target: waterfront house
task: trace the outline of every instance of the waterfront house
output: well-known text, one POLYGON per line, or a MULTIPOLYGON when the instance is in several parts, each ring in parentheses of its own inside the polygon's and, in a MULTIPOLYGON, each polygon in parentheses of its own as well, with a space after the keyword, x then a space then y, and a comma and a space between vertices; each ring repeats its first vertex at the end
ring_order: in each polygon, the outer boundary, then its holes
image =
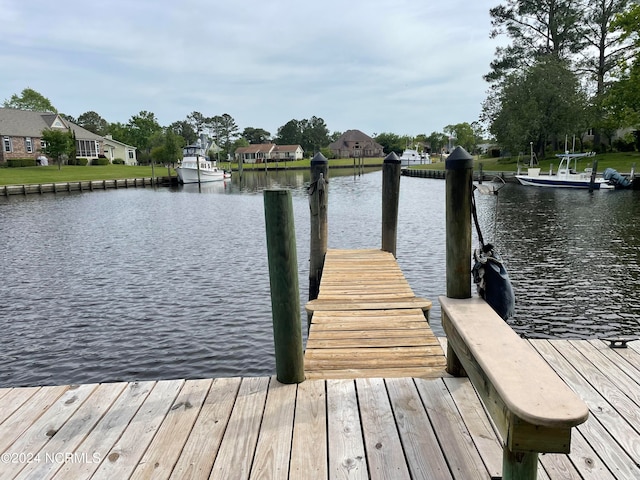
POLYGON ((131 146, 113 139, 111 135, 106 135, 104 138, 104 153, 111 163, 116 159, 123 159, 126 165, 137 165, 136 147, 131 146))
POLYGON ((379 157, 384 157, 383 147, 372 138, 359 130, 348 130, 334 142, 328 146, 335 158, 342 158, 379 157))
POLYGON ((6 108, 0 108, 0 137, 2 141, 2 147, 0 151, 0 163, 4 163, 10 159, 26 159, 31 158, 36 159, 41 155, 44 144, 42 137, 42 132, 48 129, 60 129, 73 131, 76 139, 76 156, 80 158, 86 158, 90 161, 104 154, 104 138, 66 120, 57 113, 47 112, 38 112, 6 108))
POLYGON ((259 163, 279 161, 289 161, 298 160, 303 158, 304 152, 300 145, 279 145, 271 143, 265 144, 252 144, 246 147, 240 147, 235 150, 235 160, 238 161, 242 160, 243 163, 259 163))

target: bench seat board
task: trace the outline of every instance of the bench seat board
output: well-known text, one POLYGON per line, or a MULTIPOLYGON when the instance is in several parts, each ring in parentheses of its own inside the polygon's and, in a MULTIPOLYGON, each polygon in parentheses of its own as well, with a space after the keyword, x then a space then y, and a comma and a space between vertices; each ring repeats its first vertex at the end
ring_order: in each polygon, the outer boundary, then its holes
POLYGON ((485 301, 479 298, 459 299, 439 297, 443 313, 442 322, 449 343, 481 397, 498 428, 506 446, 513 452, 544 452, 569 453, 571 428, 584 422, 588 416, 588 407, 555 373, 531 346, 517 335, 493 310, 485 301))

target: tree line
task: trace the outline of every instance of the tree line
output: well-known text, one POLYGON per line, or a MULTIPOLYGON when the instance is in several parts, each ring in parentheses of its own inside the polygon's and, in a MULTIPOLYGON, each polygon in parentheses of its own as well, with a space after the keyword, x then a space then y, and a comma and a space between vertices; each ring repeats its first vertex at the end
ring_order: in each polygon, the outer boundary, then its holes
MULTIPOLYGON (((134 146, 138 149, 138 160, 142 163, 152 161, 168 164, 180 160, 182 148, 186 145, 195 143, 201 135, 213 140, 219 148, 208 153, 215 158, 223 160, 230 158, 238 147, 270 142, 285 145, 301 145, 308 158, 321 151, 328 159, 332 154, 327 147, 341 136, 341 132, 330 132, 323 118, 313 116, 309 119, 292 119, 280 127, 275 136, 265 129, 254 127, 246 127, 241 131, 233 117, 227 113, 209 117, 195 111, 191 113, 183 120, 176 121, 167 126, 161 126, 153 112, 143 111, 131 116, 127 123, 116 122, 110 123, 94 111, 87 111, 76 118, 60 112, 61 117, 100 136, 110 135, 116 140, 134 146)), ((393 151, 400 155, 405 148, 417 148, 424 151, 440 152, 449 148, 452 137, 469 151, 473 151, 481 140, 481 130, 478 123, 465 123, 446 126, 443 132, 433 132, 429 135, 422 134, 415 137, 387 132, 371 135, 382 146, 386 155, 393 151)), ((26 88, 19 94, 15 94, 2 105, 7 108, 59 113, 48 98, 33 89, 26 88)), ((74 141, 57 136, 54 132, 45 132, 51 145, 57 145, 56 150, 70 150, 74 141)))
MULTIPOLYGON (((507 0, 490 10, 492 22, 491 37, 506 36, 510 43, 496 49, 495 57, 485 78, 490 84, 489 93, 483 104, 482 120, 499 145, 513 154, 523 151, 528 152, 531 145, 540 157, 549 149, 562 150, 567 137, 577 139, 579 148, 601 151, 612 145, 614 133, 621 128, 637 128, 640 121, 640 63, 639 59, 640 5, 634 0, 507 0), (586 144, 584 133, 593 132, 593 144, 586 144)), ((637 149, 640 140, 635 133, 617 141, 618 149, 637 149)))

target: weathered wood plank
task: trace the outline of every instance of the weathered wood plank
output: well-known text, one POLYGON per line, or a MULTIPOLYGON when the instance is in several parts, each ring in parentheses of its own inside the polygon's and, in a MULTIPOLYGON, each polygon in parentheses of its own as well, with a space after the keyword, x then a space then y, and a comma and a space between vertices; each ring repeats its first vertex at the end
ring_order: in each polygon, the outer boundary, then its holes
POLYGON ((467 428, 473 439, 479 454, 491 478, 500 478, 502 470, 502 445, 499 440, 497 434, 493 429, 492 424, 472 384, 465 378, 445 378, 443 380, 458 409, 467 428))
POLYGON ((286 385, 278 382, 274 376, 270 381, 263 418, 250 475, 250 479, 256 480, 260 479, 285 480, 289 479, 289 461, 293 432, 293 423, 296 399, 297 384, 290 384, 286 385))
POLYGON ((14 442, 18 438, 34 424, 50 407, 56 403, 61 396, 71 389, 69 385, 50 388, 42 388, 36 392, 18 409, 5 420, 0 426, 0 452, 5 452, 14 442))
POLYGON ((129 382, 123 392, 112 405, 95 427, 88 434, 78 449, 90 456, 91 460, 84 462, 67 462, 58 471, 54 478, 58 480, 78 480, 90 478, 102 462, 106 460, 109 452, 119 438, 123 433, 142 404, 154 387, 157 382, 129 382))
POLYGON ((453 478, 450 471, 417 390, 412 380, 404 379, 386 379, 386 384, 396 423, 402 442, 405 455, 412 478, 419 479, 435 478, 445 480, 453 478))
POLYGON ((334 480, 352 479, 357 480, 364 480, 369 478, 366 456, 357 400, 354 380, 326 381, 327 390, 328 442, 329 479, 334 480))
POLYGON ((430 344, 439 346, 438 342, 435 336, 429 328, 424 328, 427 324, 423 321, 423 328, 412 328, 409 332, 404 329, 377 329, 373 330, 365 329, 355 330, 330 330, 326 329, 320 330, 313 329, 309 334, 309 341, 332 340, 345 340, 350 338, 361 339, 385 339, 404 338, 409 335, 419 337, 424 341, 430 341, 430 344))
POLYGON ((600 393, 581 376, 576 367, 582 370, 585 365, 573 365, 553 347, 558 346, 563 342, 540 340, 529 341, 565 382, 586 402, 590 409, 590 419, 576 428, 592 446, 602 445, 597 450, 598 454, 605 462, 611 471, 622 472, 629 476, 620 478, 636 478, 638 474, 638 460, 640 460, 640 437, 600 393))
POLYGON ((384 380, 378 379, 356 379, 356 385, 365 445, 370 473, 373 478, 392 479, 397 480, 410 479, 410 474, 402 450, 400 438, 397 430, 384 384, 384 380))
POLYGON ((400 299, 373 301, 347 301, 329 300, 325 301, 320 298, 311 301, 306 304, 306 309, 311 312, 322 311, 337 311, 360 310, 404 309, 413 308, 420 308, 424 310, 429 310, 432 306, 432 302, 427 300, 416 297, 408 297, 400 299))
MULTIPOLYGON (((26 480, 35 478, 42 479, 49 479, 63 466, 67 463, 95 463, 100 461, 101 457, 94 451, 85 450, 81 445, 86 436, 109 409, 126 387, 126 383, 92 385, 85 393, 78 391, 74 392, 76 396, 75 401, 71 398, 64 401, 64 414, 60 412, 50 419, 44 433, 34 423, 32 439, 22 435, 23 446, 17 442, 13 445, 24 453, 29 450, 34 450, 39 461, 24 464, 24 468, 16 478, 26 480), (77 461, 73 462, 68 462, 65 454, 75 453, 77 461), (69 409, 72 404, 74 408, 69 409)), ((9 475, 10 471, 6 470, 2 474, 9 475)), ((64 400, 63 396, 58 403, 64 400)))
POLYGON ((22 388, 13 388, 3 389, 4 393, 0 400, 2 403, 3 407, 0 411, 0 425, 43 387, 24 387, 22 388))
POLYGON ((317 371, 306 371, 307 379, 346 379, 369 378, 395 378, 404 377, 427 378, 440 378, 446 375, 444 368, 440 369, 432 368, 426 369, 423 367, 401 368, 384 367, 386 368, 364 369, 358 369, 354 368, 346 369, 337 369, 317 371))
POLYGON ((146 397, 144 402, 131 420, 123 434, 111 448, 94 474, 91 480, 108 480, 116 478, 129 478, 148 447, 183 385, 185 380, 158 381, 152 390, 146 397))
POLYGON ((269 377, 256 377, 254 378, 243 378, 229 422, 212 469, 211 478, 219 478, 227 480, 239 479, 246 479, 249 475, 259 433, 260 423, 262 419, 269 382, 269 377))
POLYGON ((291 457, 289 478, 293 479, 302 478, 311 478, 321 480, 328 479, 327 423, 327 403, 325 382, 308 380, 298 385, 293 436, 291 448, 291 457))
MULTIPOLYGON (((70 387, 41 415, 37 418, 29 428, 20 435, 3 454, 31 455, 33 457, 50 441, 51 437, 55 436, 65 423, 80 407, 96 388, 96 383, 70 387)), ((33 464, 18 461, 2 465, 4 474, 10 479, 24 468, 33 464)), ((47 455, 43 455, 42 459, 45 464, 47 455)), ((24 478, 33 478, 29 474, 24 478)))
POLYGON ((307 349, 335 348, 366 347, 373 348, 403 346, 423 346, 434 345, 427 338, 421 337, 413 337, 406 333, 405 336, 388 338, 365 338, 359 339, 355 338, 313 339, 307 342, 307 349))
POLYGON ((208 479, 232 411, 241 381, 240 377, 234 378, 219 378, 214 380, 193 428, 170 477, 173 480, 203 480, 208 479))
POLYGON ((137 480, 155 478, 168 478, 177 462, 180 452, 174 445, 184 445, 203 404, 212 382, 211 378, 199 380, 187 380, 183 385, 177 397, 171 406, 150 445, 131 476, 131 480, 137 480))
POLYGON ((486 479, 489 475, 474 445, 451 397, 442 381, 416 380, 416 386, 422 400, 425 405, 428 416, 439 441, 441 447, 454 478, 461 480, 486 479))

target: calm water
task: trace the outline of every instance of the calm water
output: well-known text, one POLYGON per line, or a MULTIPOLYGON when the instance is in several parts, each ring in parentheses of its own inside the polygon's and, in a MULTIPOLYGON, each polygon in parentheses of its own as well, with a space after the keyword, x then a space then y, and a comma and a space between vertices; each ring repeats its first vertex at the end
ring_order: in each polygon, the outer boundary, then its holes
MULTIPOLYGON (((302 306, 306 299, 308 283, 309 214, 306 172, 246 174, 227 183, 175 188, 113 190, 68 194, 0 198, 0 230, 4 240, 0 255, 0 327, 3 333, 0 354, 0 386, 274 374, 274 364, 262 189, 287 185, 293 190, 302 306)), ((477 196, 484 238, 496 244, 506 261, 516 293, 516 316, 509 321, 520 334, 532 337, 586 338, 618 334, 640 335, 640 197, 637 192, 582 192, 548 191, 508 185, 496 196, 477 196)), ((437 334, 442 334, 437 296, 445 292, 445 264, 444 181, 402 177, 397 258, 416 294, 433 300, 432 325, 437 334)), ((330 171, 329 248, 374 248, 380 245, 381 215, 381 171, 357 175, 343 171, 330 171)))

